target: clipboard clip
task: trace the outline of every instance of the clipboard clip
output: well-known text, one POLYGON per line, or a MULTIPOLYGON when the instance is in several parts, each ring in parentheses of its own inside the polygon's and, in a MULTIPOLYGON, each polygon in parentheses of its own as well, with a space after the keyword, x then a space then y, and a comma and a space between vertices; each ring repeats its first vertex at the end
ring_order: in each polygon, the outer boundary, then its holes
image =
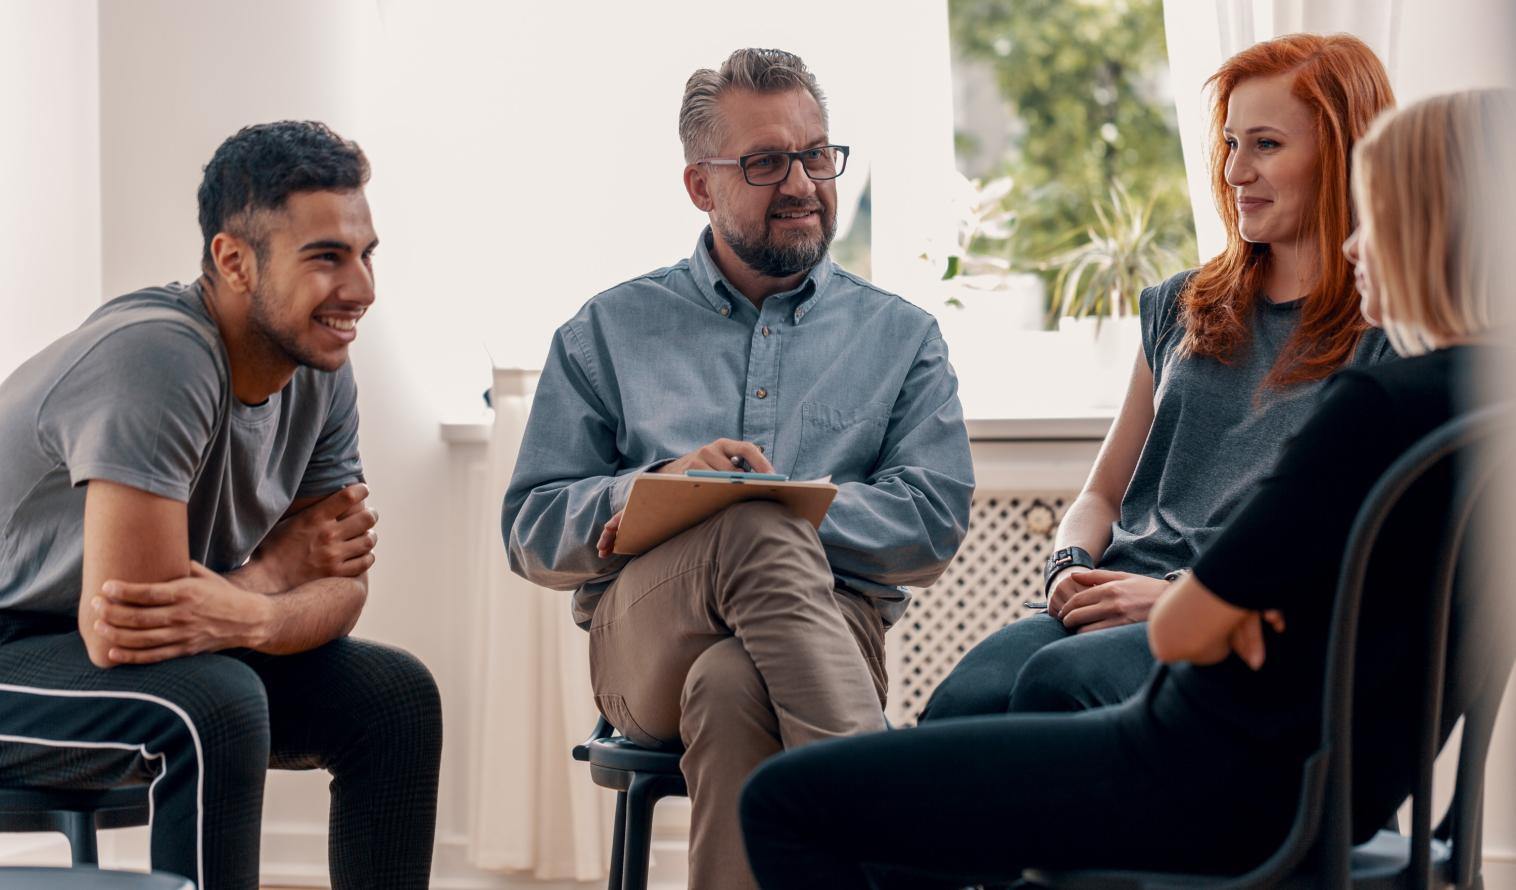
POLYGON ((782 474, 772 474, 752 472, 701 470, 687 470, 685 474, 687 477, 728 481, 736 483, 788 481, 789 477, 782 474))

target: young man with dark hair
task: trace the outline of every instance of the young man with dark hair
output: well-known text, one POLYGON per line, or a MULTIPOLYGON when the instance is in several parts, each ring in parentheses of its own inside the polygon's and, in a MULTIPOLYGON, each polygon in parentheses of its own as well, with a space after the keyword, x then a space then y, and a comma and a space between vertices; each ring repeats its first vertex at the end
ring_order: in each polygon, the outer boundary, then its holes
POLYGON ((424 888, 429 878, 441 738, 440 702, 430 672, 407 653, 347 637, 363 607, 376 536, 357 448, 356 391, 346 352, 374 296, 372 256, 377 243, 363 189, 370 171, 362 151, 317 122, 281 122, 244 128, 221 145, 207 167, 199 192, 203 274, 196 282, 144 289, 110 301, 0 384, 0 625, 0 784, 104 789, 129 781, 152 782, 152 867, 191 877, 202 890, 256 890, 264 770, 325 768, 332 773, 331 872, 334 888, 424 888))
POLYGON ((648 746, 684 744, 682 767, 692 799, 690 887, 735 890, 756 886, 743 854, 736 802, 744 779, 766 757, 810 742, 884 728, 884 634, 910 601, 905 585, 928 585, 940 575, 965 535, 973 480, 969 445, 946 347, 931 315, 837 267, 828 256, 848 147, 831 144, 821 90, 799 57, 779 50, 742 49, 716 70, 699 70, 688 79, 679 117, 687 195, 709 220, 690 258, 598 294, 560 329, 552 344, 504 506, 504 528, 512 569, 545 586, 575 590, 574 617, 589 630, 592 681, 599 710, 627 737, 648 746), (771 502, 740 503, 633 559, 611 555, 631 485, 639 474, 733 469, 735 465, 807 479, 827 475, 840 487, 820 531, 771 502))

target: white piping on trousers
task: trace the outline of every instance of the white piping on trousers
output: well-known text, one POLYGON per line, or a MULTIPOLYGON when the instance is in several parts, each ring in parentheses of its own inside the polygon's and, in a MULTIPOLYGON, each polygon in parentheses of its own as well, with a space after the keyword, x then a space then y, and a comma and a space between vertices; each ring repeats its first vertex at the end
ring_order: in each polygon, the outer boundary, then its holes
MULTIPOLYGON (((175 714, 188 728, 196 751, 197 769, 196 792, 196 887, 204 888, 203 831, 204 753, 198 730, 186 712, 177 704, 150 694, 131 691, 82 691, 49 689, 0 683, 0 692, 12 692, 64 698, 106 698, 144 701, 160 705, 175 714)), ((54 742, 58 745, 73 747, 110 747, 141 751, 144 757, 163 759, 163 769, 149 788, 149 819, 151 824, 155 809, 153 790, 167 772, 166 759, 162 753, 150 754, 143 744, 79 742, 54 742)), ((19 739, 19 737, 0 736, 7 739, 19 739)), ((47 745, 48 740, 34 740, 47 745)))

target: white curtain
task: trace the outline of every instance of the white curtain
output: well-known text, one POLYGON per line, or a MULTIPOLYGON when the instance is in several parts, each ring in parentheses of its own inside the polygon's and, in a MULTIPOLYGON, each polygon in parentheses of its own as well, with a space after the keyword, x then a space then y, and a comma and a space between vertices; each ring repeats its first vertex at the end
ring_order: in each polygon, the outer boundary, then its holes
POLYGON ((1396 47, 1402 0, 1170 0, 1163 5, 1172 83, 1190 194, 1195 216, 1199 255, 1204 260, 1220 252, 1226 237, 1210 191, 1208 118, 1211 98, 1202 91, 1204 82, 1226 58, 1258 42, 1288 33, 1307 32, 1327 33, 1348 32, 1360 38, 1380 56, 1394 81, 1396 70, 1396 47))
MULTIPOLYGON (((488 531, 473 578, 475 589, 483 591, 483 610, 475 636, 479 662, 477 732, 473 745, 469 858, 478 867, 548 879, 596 880, 606 873, 614 793, 593 786, 586 765, 572 761, 569 749, 588 734, 597 717, 590 689, 586 633, 572 623, 567 593, 540 588, 510 572, 500 537, 500 497, 488 497, 474 527, 488 531)), ((503 493, 514 468, 538 373, 516 369, 497 369, 492 393, 496 416, 490 444, 488 492, 503 493)))

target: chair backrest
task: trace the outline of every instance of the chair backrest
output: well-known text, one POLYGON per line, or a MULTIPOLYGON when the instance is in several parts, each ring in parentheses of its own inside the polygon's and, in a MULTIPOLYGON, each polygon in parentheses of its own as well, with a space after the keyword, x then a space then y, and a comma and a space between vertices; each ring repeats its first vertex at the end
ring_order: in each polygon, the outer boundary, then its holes
MULTIPOLYGON (((1514 406, 1502 405, 1459 416, 1426 435, 1387 469, 1367 496, 1353 523, 1340 572, 1325 663, 1321 746, 1306 762, 1295 825, 1275 855, 1235 882, 1239 886, 1266 886, 1293 872, 1316 848, 1321 852, 1320 887, 1348 887, 1353 823, 1352 756, 1355 673, 1360 612, 1364 583, 1378 535, 1402 497, 1427 472, 1448 460, 1460 459, 1460 472, 1446 516, 1445 535, 1436 545, 1433 589, 1423 598, 1423 615, 1404 617, 1424 628, 1423 668, 1417 693, 1421 716, 1412 799, 1412 886, 1430 886, 1432 831, 1430 821, 1432 769, 1440 745, 1452 594, 1472 517, 1495 469, 1504 462, 1480 446, 1516 427, 1514 406)), ((1456 882, 1463 886, 1477 869, 1484 763, 1498 706, 1512 662, 1507 646, 1477 669, 1466 663, 1492 653, 1455 652, 1455 675, 1470 685, 1459 698, 1468 702, 1454 803, 1438 832, 1454 842, 1456 882)), ((1465 577, 1462 586, 1471 596, 1482 592, 1465 577)))

